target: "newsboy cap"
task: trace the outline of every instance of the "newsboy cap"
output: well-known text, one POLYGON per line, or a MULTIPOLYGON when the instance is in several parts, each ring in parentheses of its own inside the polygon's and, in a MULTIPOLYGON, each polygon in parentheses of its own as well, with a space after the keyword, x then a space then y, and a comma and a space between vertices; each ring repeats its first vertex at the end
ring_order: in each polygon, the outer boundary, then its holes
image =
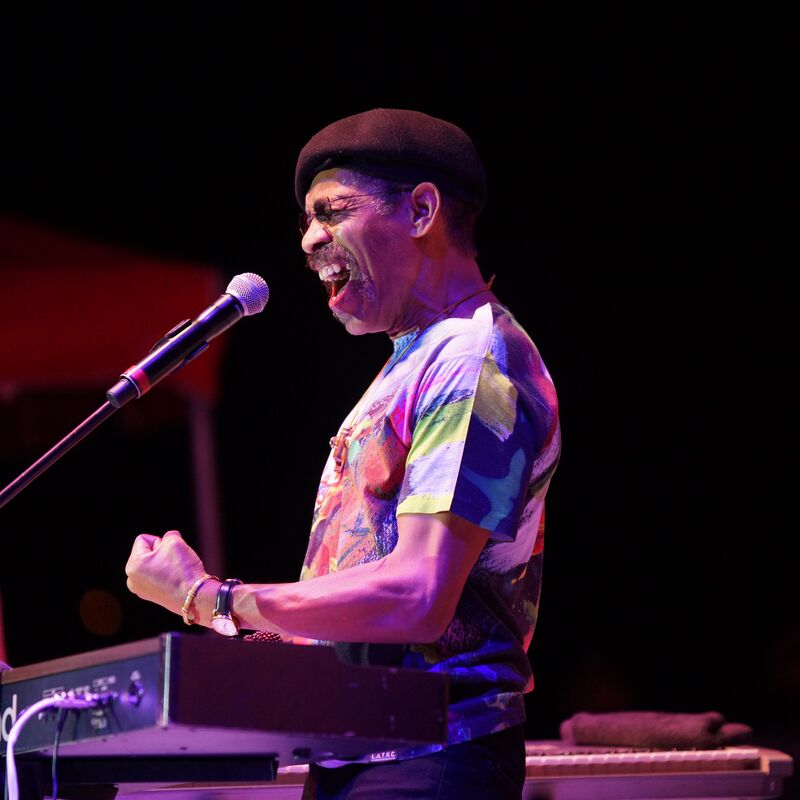
POLYGON ((443 193, 468 202, 480 210, 486 201, 486 174, 473 142, 461 128, 445 120, 414 110, 377 108, 335 121, 321 130, 308 141, 299 154, 295 172, 295 194, 300 207, 304 206, 305 196, 317 172, 334 167, 346 167, 377 177, 403 182, 433 181, 443 193))

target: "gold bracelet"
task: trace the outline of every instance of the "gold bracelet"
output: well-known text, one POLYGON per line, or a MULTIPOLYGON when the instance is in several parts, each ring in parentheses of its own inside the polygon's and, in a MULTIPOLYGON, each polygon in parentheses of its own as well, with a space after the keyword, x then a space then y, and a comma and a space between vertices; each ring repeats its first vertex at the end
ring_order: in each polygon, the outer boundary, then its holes
POLYGON ((188 591, 185 601, 181 609, 181 614, 186 625, 194 625, 194 616, 190 614, 190 609, 196 595, 200 588, 206 581, 211 579, 216 580, 220 579, 216 576, 205 573, 197 579, 188 591))

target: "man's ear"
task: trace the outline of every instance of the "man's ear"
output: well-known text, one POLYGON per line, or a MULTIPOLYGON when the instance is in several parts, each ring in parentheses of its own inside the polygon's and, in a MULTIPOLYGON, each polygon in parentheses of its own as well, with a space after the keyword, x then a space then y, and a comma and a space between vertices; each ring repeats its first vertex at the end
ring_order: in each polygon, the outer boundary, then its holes
POLYGON ((441 195, 436 185, 430 182, 424 182, 417 185, 411 192, 409 205, 410 217, 410 225, 412 229, 412 237, 419 238, 428 233, 439 215, 441 207, 441 195))

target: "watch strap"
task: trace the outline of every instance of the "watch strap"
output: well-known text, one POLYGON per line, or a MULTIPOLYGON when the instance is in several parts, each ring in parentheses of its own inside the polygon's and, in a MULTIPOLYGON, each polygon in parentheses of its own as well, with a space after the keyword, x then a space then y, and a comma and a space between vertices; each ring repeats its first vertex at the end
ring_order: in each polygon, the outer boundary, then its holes
POLYGON ((220 584, 217 593, 215 606, 213 616, 231 616, 232 594, 233 589, 243 581, 233 578, 228 578, 220 584))

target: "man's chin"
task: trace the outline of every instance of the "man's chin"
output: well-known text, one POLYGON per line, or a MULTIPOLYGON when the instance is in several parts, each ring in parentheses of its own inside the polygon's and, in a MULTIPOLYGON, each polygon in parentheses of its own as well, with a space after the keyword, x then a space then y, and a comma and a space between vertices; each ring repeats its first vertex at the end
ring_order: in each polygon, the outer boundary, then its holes
POLYGON ((348 333, 355 336, 358 336, 376 332, 368 326, 366 322, 352 315, 334 309, 332 312, 335 319, 343 325, 348 333))

